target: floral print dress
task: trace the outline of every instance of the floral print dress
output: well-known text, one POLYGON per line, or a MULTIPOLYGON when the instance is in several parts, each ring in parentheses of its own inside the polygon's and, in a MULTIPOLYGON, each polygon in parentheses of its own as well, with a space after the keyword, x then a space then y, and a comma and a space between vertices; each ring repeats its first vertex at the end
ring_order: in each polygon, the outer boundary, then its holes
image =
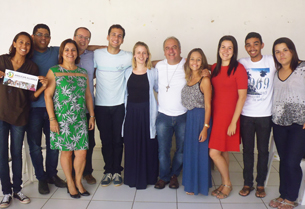
POLYGON ((88 149, 88 131, 86 115, 86 107, 85 96, 87 85, 87 71, 84 69, 79 67, 75 70, 69 70, 65 69, 58 64, 50 69, 54 74, 56 82, 56 86, 53 98, 53 102, 55 115, 57 120, 59 124, 59 128, 60 134, 50 131, 50 139, 51 149, 57 149, 63 151, 84 150, 88 149))

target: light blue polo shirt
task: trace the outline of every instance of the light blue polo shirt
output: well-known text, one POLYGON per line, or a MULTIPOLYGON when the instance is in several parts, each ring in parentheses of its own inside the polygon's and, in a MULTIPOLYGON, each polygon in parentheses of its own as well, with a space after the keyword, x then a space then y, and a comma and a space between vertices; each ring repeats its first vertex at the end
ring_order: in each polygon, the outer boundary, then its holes
POLYGON ((107 47, 102 49, 98 49, 94 51, 94 65, 96 69, 96 92, 95 105, 100 106, 114 106, 119 105, 124 103, 125 85, 124 74, 126 69, 131 66, 132 54, 133 53, 121 50, 118 54, 111 54, 107 51, 107 47))

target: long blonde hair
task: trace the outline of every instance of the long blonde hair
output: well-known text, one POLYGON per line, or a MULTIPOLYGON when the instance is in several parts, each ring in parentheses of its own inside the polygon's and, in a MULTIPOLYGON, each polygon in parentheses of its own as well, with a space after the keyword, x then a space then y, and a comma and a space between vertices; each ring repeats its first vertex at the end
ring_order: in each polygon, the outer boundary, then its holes
POLYGON ((198 71, 198 75, 201 75, 203 69, 207 69, 208 67, 208 65, 206 57, 204 53, 201 48, 193 48, 189 53, 187 57, 187 59, 184 65, 185 77, 186 81, 189 82, 191 78, 192 74, 192 71, 190 67, 189 66, 190 58, 192 53, 194 52, 198 52, 201 56, 202 57, 201 62, 200 69, 198 71))
POLYGON ((148 54, 148 58, 145 62, 145 66, 149 69, 153 68, 152 67, 151 58, 151 54, 149 50, 149 47, 143 42, 140 41, 136 43, 133 48, 133 52, 132 65, 133 68, 136 68, 137 66, 136 60, 134 56, 135 54, 135 50, 138 46, 142 46, 146 48, 148 54))

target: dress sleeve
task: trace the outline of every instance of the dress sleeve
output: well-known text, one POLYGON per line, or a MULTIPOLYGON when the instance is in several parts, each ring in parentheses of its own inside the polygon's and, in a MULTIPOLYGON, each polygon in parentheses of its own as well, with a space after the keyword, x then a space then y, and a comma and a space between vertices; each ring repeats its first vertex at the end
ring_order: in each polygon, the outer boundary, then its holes
POLYGON ((237 89, 247 89, 248 87, 248 79, 247 72, 243 65, 241 64, 239 64, 235 73, 235 76, 237 85, 237 89))

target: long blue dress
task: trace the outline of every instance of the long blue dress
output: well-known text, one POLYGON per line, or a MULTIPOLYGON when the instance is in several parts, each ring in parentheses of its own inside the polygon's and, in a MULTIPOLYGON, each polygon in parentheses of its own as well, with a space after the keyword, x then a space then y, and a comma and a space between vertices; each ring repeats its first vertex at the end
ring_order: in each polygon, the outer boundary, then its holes
POLYGON ((209 151, 208 147, 211 127, 208 130, 208 135, 207 139, 203 142, 199 142, 199 136, 204 126, 205 117, 204 100, 204 96, 200 89, 200 80, 199 82, 191 86, 186 85, 182 90, 182 103, 188 110, 187 115, 184 146, 183 163, 183 173, 182 184, 186 192, 193 192, 196 196, 199 192, 204 195, 208 195, 209 189, 212 185, 210 164, 209 151))

